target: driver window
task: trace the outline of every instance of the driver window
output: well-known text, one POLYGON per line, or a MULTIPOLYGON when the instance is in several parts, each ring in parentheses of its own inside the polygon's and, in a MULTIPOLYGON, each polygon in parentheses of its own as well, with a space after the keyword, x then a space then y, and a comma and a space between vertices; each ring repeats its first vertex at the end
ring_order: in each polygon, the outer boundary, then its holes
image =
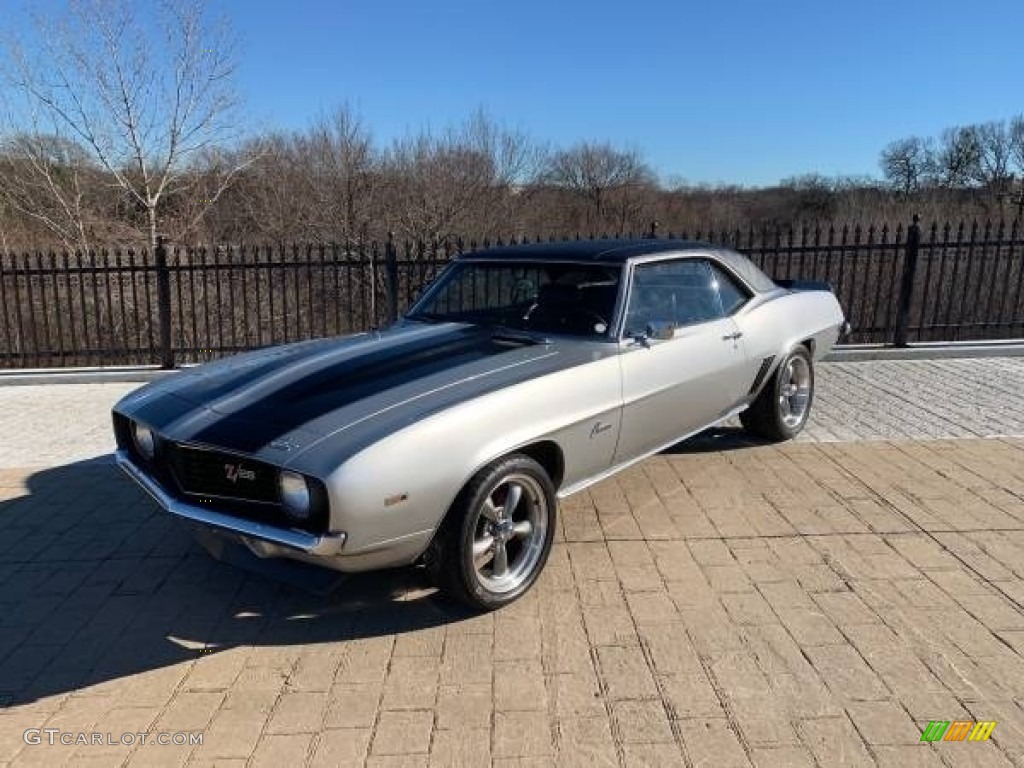
POLYGON ((701 259, 682 259, 682 260, 642 264, 635 267, 627 311, 625 331, 628 336, 642 333, 650 322, 670 322, 679 327, 704 322, 722 317, 722 311, 714 278, 706 261, 701 259))

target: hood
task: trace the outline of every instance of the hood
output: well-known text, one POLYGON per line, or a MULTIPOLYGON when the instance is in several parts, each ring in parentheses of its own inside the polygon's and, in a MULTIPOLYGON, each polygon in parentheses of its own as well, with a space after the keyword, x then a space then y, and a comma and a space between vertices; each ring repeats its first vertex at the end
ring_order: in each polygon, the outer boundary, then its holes
POLYGON ((322 439, 360 424, 363 436, 376 420, 382 430, 396 428, 466 399, 595 358, 595 345, 582 342, 526 343, 496 339, 490 329, 461 324, 405 325, 377 333, 297 343, 236 356, 189 370, 138 389, 116 405, 115 411, 146 423, 171 440, 198 443, 249 454, 284 466, 322 439))

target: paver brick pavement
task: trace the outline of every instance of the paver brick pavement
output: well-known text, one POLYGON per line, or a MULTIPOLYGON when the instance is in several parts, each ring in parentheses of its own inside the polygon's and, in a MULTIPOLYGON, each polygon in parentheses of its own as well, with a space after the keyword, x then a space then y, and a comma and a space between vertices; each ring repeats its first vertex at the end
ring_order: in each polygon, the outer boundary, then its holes
MULTIPOLYGON (((521 601, 493 615, 473 616, 434 593, 415 569, 354 577, 329 597, 317 597, 213 561, 107 462, 77 462, 89 446, 52 447, 43 466, 14 464, 23 456, 6 443, 0 453, 0 766, 57 765, 868 765, 1024 765, 1024 438, 977 436, 1019 432, 1020 393, 970 426, 978 401, 959 411, 964 431, 932 412, 932 439, 915 439, 905 419, 936 410, 917 392, 928 366, 823 367, 818 426, 835 417, 827 394, 845 381, 857 403, 874 391, 899 390, 919 404, 872 433, 862 421, 849 421, 855 441, 841 442, 820 432, 804 442, 756 446, 727 430, 683 444, 564 502, 555 549, 538 586, 521 601), (26 745, 23 733, 32 728, 93 733, 202 731, 203 745, 26 745), (920 733, 929 720, 996 719, 991 741, 979 744, 921 743, 920 733), (903 439, 868 440, 891 428, 903 439), (880 384, 863 384, 873 370, 880 384)), ((1017 387, 1018 368, 986 362, 965 378, 977 386, 1017 387)))
POLYGON ((286 759, 307 764, 502 764, 514 760, 593 765, 669 764, 702 765, 960 764, 976 756, 1018 765, 1024 754, 1024 608, 1024 442, 1015 439, 879 442, 681 447, 649 460, 566 504, 549 571, 529 596, 497 614, 473 617, 432 592, 416 570, 358 576, 324 599, 212 561, 108 465, 0 471, 0 606, 0 764, 204 764, 233 758, 266 765, 286 759), (574 519, 596 514, 598 502, 654 477, 671 495, 636 503, 665 505, 671 530, 657 538, 573 537, 574 519), (109 732, 201 730, 202 746, 53 746, 24 744, 27 728, 109 732), (917 739, 929 719, 998 720, 988 744, 924 745, 917 739), (738 500, 766 506, 784 521, 771 536, 722 529, 709 514, 738 500), (803 517, 791 509, 824 497, 844 515, 803 517), (949 505, 972 511, 969 519, 949 518, 949 505), (22 533, 42 543, 27 550, 16 545, 22 533), (727 468, 728 484, 707 471, 707 465, 727 468), (70 546, 82 529, 91 533, 81 546, 70 546))

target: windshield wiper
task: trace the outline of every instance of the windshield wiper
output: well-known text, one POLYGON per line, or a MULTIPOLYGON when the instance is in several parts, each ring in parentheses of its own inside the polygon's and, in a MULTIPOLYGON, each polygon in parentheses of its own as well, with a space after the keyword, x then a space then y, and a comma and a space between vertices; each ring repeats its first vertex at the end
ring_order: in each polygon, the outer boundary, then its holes
POLYGON ((526 344, 548 344, 552 343, 550 339, 529 332, 516 330, 503 326, 494 326, 492 329, 492 339, 500 341, 507 341, 526 344))
POLYGON ((435 324, 433 323, 451 322, 450 318, 446 316, 438 314, 426 312, 421 312, 407 315, 406 314, 405 319, 414 321, 435 324))

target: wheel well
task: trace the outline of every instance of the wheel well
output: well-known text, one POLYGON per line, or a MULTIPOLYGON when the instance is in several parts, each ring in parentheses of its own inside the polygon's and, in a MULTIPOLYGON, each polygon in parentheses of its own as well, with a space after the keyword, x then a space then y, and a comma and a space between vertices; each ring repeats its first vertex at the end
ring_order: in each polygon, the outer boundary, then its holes
POLYGON ((815 350, 815 342, 813 338, 802 340, 801 345, 805 347, 813 359, 815 350))
MULTIPOLYGON (((508 454, 516 453, 525 455, 538 462, 547 473, 553 485, 556 492, 561 485, 564 474, 564 458, 562 450, 554 441, 544 440, 518 448, 508 454)), ((419 557, 417 562, 423 562, 431 556, 435 542, 446 524, 452 517, 451 513, 452 509, 458 502, 471 480, 470 478, 463 486, 446 510, 437 527, 430 543, 419 557)), ((480 471, 478 467, 473 476, 480 471)))
POLYGON ((560 487, 564 473, 564 458, 561 449, 555 442, 549 440, 539 442, 519 448, 514 452, 524 454, 538 462, 546 471, 556 490, 560 487))

